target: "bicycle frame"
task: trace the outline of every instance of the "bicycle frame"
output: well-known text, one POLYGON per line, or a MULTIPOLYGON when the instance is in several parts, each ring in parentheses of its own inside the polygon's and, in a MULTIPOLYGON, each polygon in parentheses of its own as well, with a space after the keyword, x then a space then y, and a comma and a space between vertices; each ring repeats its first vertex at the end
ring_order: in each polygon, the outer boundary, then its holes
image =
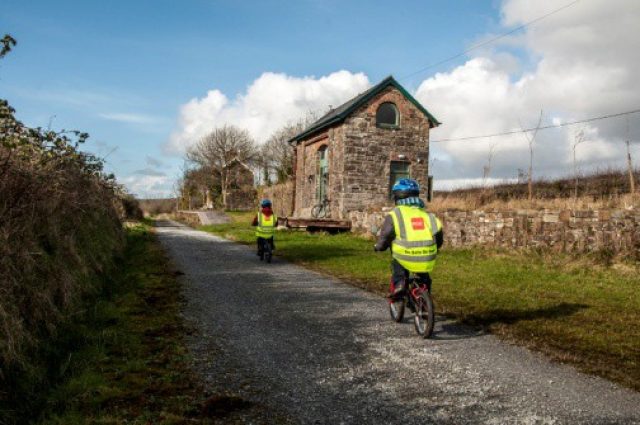
MULTIPOLYGON (((417 300, 425 291, 430 291, 429 285, 425 283, 418 283, 418 278, 412 275, 406 279, 406 290, 402 297, 411 297, 413 301, 417 300)), ((390 280, 390 293, 392 293, 394 289, 393 280, 390 280)), ((389 303, 393 303, 393 299, 389 299, 389 303)))
POLYGON ((416 299, 420 297, 425 291, 430 291, 429 285, 425 283, 417 283, 417 278, 413 277, 411 277, 409 283, 408 288, 411 288, 410 292, 413 298, 416 299))

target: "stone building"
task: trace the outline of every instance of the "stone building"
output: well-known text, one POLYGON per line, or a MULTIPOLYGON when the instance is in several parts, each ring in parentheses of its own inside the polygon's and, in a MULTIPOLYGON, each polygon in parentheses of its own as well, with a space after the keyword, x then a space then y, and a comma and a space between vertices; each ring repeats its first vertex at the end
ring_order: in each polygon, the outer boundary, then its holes
POLYGON ((350 220, 354 213, 383 208, 392 204, 390 188, 397 179, 407 176, 416 179, 424 189, 428 187, 429 132, 431 128, 438 126, 439 122, 390 75, 380 83, 329 112, 289 141, 294 147, 294 178, 293 217, 311 217, 311 208, 326 198, 330 204, 328 217, 338 220, 350 220))
POLYGON ((247 211, 257 208, 256 203, 257 193, 254 184, 254 175, 249 166, 236 159, 227 165, 227 189, 223 201, 225 210, 234 210, 247 211))

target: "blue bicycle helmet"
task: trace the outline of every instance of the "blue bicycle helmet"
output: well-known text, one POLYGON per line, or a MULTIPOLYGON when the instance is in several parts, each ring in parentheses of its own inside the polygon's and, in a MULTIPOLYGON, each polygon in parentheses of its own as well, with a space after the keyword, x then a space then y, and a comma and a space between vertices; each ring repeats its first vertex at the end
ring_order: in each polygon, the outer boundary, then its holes
POLYGON ((260 203, 260 207, 263 208, 270 207, 272 206, 272 202, 268 199, 263 199, 260 203))
POLYGON ((405 199, 409 197, 418 196, 420 193, 420 187, 416 180, 406 178, 402 178, 395 183, 392 188, 392 192, 395 200, 405 199))

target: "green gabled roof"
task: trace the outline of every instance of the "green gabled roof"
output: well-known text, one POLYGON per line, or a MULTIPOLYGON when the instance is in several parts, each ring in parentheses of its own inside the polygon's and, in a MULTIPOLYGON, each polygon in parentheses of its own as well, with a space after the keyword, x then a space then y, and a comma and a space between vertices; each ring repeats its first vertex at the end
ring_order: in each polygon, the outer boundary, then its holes
POLYGON ((376 85, 346 102, 338 107, 330 111, 297 135, 289 140, 289 143, 297 142, 345 119, 355 110, 381 92, 389 86, 395 87, 427 117, 430 123, 430 129, 442 124, 432 115, 412 96, 391 76, 389 76, 376 85))

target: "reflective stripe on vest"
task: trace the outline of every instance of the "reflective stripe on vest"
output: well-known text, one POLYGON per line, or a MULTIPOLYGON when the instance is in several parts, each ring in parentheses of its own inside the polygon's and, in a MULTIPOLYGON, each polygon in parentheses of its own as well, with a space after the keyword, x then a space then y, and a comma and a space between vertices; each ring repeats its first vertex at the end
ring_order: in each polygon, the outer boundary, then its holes
POLYGON ((392 255, 403 267, 412 272, 430 272, 434 267, 437 254, 437 248, 435 239, 435 235, 438 231, 438 222, 435 215, 426 212, 419 208, 407 206, 398 206, 391 212, 396 235, 396 239, 392 242, 392 255))
POLYGON ((273 236, 275 232, 276 222, 277 224, 277 218, 275 214, 273 214, 267 218, 259 210, 258 215, 258 225, 256 231, 256 236, 258 237, 269 238, 273 236))

